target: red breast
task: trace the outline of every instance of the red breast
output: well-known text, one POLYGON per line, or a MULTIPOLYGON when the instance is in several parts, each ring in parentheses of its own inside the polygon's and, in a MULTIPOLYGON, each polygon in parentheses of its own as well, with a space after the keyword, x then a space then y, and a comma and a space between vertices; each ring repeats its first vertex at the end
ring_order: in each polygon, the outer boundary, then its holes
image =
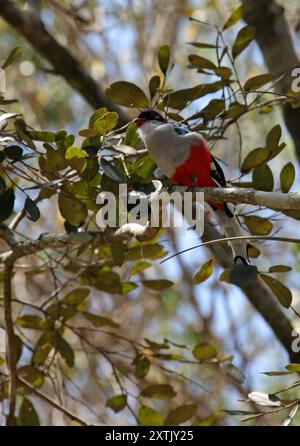
MULTIPOLYGON (((194 185, 200 187, 218 187, 211 175, 211 170, 212 156, 204 140, 190 147, 189 155, 185 161, 177 167, 171 178, 174 182, 174 183, 186 186, 190 186, 194 185)), ((220 203, 210 202, 213 207, 224 210, 224 204, 220 203)))

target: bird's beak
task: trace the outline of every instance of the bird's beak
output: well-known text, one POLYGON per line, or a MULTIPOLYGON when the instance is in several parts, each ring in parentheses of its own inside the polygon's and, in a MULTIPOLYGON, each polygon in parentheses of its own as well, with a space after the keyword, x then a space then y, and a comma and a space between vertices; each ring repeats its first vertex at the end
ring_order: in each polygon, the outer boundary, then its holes
POLYGON ((133 124, 137 127, 139 128, 140 127, 144 124, 146 120, 142 118, 137 118, 133 120, 133 124))

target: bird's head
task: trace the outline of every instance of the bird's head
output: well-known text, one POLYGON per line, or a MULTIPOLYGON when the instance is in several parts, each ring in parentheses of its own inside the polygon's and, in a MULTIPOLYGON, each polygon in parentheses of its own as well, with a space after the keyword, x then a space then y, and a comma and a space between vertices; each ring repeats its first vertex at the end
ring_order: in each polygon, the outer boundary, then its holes
POLYGON ((153 124, 160 125, 168 122, 159 113, 153 110, 148 109, 141 112, 133 122, 140 129, 147 123, 151 123, 153 124))

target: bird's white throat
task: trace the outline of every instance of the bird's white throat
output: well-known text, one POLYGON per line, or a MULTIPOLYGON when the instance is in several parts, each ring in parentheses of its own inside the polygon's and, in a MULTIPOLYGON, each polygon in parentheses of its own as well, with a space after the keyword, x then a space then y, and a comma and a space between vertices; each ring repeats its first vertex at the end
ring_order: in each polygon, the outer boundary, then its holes
POLYGON ((145 142, 146 138, 158 127, 164 123, 152 120, 153 121, 149 120, 150 121, 146 121, 139 129, 138 127, 138 133, 142 140, 145 142))

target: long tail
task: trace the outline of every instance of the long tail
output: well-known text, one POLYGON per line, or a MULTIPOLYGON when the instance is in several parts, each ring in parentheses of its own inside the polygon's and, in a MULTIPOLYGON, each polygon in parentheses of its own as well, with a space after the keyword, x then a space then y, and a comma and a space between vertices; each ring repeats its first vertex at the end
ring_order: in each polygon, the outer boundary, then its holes
MULTIPOLYGON (((215 209, 215 215, 226 237, 239 237, 245 235, 242 229, 239 221, 237 217, 234 212, 234 209, 227 204, 227 209, 223 210, 215 209)), ((240 262, 246 265, 250 263, 249 262, 247 251, 247 242, 240 240, 235 241, 229 241, 233 254, 233 258, 235 264, 240 262)))
MULTIPOLYGON (((250 285, 254 283, 257 277, 257 267, 250 264, 247 252, 248 245, 247 241, 241 240, 237 240, 235 241, 230 241, 229 243, 231 247, 233 255, 233 265, 230 271, 229 276, 231 282, 241 287, 250 285)), ((226 237, 237 237, 244 236, 244 234, 238 219, 234 212, 233 207, 229 207, 227 203, 225 210, 214 209, 215 215, 226 237)))

